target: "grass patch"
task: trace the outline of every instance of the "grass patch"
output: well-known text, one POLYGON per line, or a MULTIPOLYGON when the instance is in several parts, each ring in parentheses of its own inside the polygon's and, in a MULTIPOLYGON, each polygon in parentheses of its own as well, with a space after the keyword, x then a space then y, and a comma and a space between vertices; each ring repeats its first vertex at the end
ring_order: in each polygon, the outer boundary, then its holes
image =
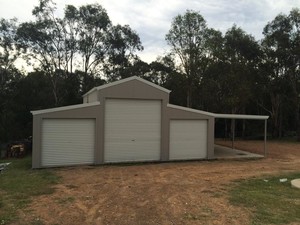
POLYGON ((267 177, 259 179, 254 179, 238 181, 230 191, 230 202, 235 205, 249 208, 253 211, 252 225, 279 224, 288 224, 294 222, 300 222, 300 189, 292 188, 290 181, 300 177, 300 173, 295 174, 285 175, 273 177, 267 177), (286 178, 289 180, 283 183, 278 180, 282 178, 286 178))
POLYGON ((0 160, 0 163, 7 162, 12 162, 7 168, 0 176, 0 225, 7 224, 12 222, 16 222, 18 218, 17 211, 26 207, 31 201, 31 197, 46 194, 50 194, 54 192, 53 185, 59 182, 59 177, 49 170, 31 170, 31 157, 29 156, 21 159, 0 160))
POLYGON ((186 220, 201 220, 203 223, 203 220, 206 220, 207 218, 211 218, 213 213, 212 209, 209 208, 204 206, 205 207, 202 207, 200 211, 196 214, 185 212, 187 213, 185 213, 183 218, 186 220))

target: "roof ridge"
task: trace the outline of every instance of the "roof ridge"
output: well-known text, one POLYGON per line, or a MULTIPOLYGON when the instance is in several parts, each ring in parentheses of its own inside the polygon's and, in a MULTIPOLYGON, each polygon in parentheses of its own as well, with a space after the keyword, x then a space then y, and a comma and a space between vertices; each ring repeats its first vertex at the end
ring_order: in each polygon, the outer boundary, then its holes
POLYGON ((90 90, 81 97, 83 97, 95 91, 95 90, 99 90, 113 86, 117 85, 133 80, 137 80, 146 84, 153 87, 165 92, 170 93, 171 91, 165 88, 151 82, 147 80, 137 76, 130 76, 132 77, 125 78, 120 80, 105 84, 95 87, 90 90))

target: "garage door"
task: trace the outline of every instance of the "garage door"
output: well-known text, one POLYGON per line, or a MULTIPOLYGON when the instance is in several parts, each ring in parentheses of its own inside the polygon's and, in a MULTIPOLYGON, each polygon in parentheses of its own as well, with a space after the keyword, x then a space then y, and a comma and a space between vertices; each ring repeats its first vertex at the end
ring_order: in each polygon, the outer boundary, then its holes
POLYGON ((207 157, 207 120, 170 120, 170 154, 169 156, 171 160, 188 159, 199 159, 207 157))
POLYGON ((105 131, 104 158, 105 162, 115 162, 136 161, 159 160, 160 156, 161 128, 161 101, 147 100, 133 100, 111 99, 107 99, 105 107, 105 131))
POLYGON ((42 126, 42 166, 60 166, 65 165, 88 164, 94 163, 95 135, 95 120, 91 119, 44 119, 42 126))

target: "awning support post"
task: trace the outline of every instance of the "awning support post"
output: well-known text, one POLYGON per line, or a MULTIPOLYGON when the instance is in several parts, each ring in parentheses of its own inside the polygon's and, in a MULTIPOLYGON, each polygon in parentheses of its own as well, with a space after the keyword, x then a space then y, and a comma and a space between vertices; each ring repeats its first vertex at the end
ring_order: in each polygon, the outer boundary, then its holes
POLYGON ((265 120, 264 133, 264 157, 268 156, 267 155, 267 148, 266 144, 267 140, 267 120, 265 120))
POLYGON ((235 119, 232 119, 232 149, 234 149, 234 145, 235 135, 235 119))

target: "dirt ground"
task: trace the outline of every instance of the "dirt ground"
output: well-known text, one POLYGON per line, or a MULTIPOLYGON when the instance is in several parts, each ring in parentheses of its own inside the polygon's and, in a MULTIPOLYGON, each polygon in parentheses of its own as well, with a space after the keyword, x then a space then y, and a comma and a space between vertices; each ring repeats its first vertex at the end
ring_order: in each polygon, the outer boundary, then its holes
MULTIPOLYGON (((62 177, 61 183, 56 186, 55 194, 36 197, 28 208, 20 213, 21 220, 26 224, 54 224, 71 225, 93 224, 132 225, 138 224, 143 225, 151 224, 176 225, 186 224, 243 225, 250 223, 251 212, 247 209, 233 206, 229 203, 227 191, 234 180, 273 174, 282 174, 300 170, 300 143, 268 142, 268 158, 256 160, 225 160, 182 162, 132 165, 110 165, 93 167, 91 166, 55 169, 56 173, 62 177)), ((238 148, 258 153, 262 152, 263 143, 258 141, 238 142, 234 144, 238 148)))

